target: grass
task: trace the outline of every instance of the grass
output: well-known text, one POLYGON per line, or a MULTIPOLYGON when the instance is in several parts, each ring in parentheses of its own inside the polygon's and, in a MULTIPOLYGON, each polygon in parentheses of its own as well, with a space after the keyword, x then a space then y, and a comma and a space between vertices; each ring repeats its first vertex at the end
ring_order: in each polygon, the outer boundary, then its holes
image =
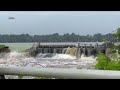
POLYGON ((9 46, 1 45, 0 44, 0 49, 8 47, 9 46))

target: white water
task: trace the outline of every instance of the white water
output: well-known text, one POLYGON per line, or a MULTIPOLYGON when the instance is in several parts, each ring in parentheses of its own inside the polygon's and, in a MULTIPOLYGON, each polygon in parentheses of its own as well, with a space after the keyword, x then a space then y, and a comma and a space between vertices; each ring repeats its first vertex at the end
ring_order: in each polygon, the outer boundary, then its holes
POLYGON ((56 54, 52 57, 50 58, 53 59, 76 59, 76 57, 75 56, 71 56, 67 54, 56 54))
POLYGON ((0 60, 0 66, 16 66, 31 67, 38 67, 42 68, 49 67, 66 68, 76 68, 80 67, 85 68, 89 68, 95 64, 96 63, 96 59, 95 58, 91 56, 92 57, 85 57, 83 54, 80 59, 76 59, 76 57, 75 56, 71 56, 67 54, 40 54, 36 57, 35 58, 33 57, 28 56, 26 53, 19 53, 14 51, 12 52, 11 52, 7 54, 4 55, 4 57, 1 53, 2 58, 1 56, 0 60))
POLYGON ((34 59, 34 58, 26 56, 28 55, 24 53, 19 53, 15 51, 13 52, 9 52, 11 53, 6 54, 1 58, 0 59, 0 65, 14 66, 24 66, 25 63, 30 61, 34 59))
MULTIPOLYGON (((10 66, 14 67, 18 66, 27 67, 36 67, 40 68, 51 67, 56 68, 54 67, 61 68, 90 68, 95 65, 96 61, 97 60, 93 58, 95 57, 90 56, 92 57, 85 57, 83 54, 80 59, 76 59, 76 57, 75 56, 71 56, 67 54, 55 54, 51 55, 47 54, 42 55, 44 54, 40 54, 36 57, 35 58, 33 57, 28 56, 26 53, 20 53, 19 51, 19 53, 15 51, 14 51, 12 52, 11 52, 7 54, 3 55, 5 54, 0 54, 0 66, 10 66), (47 58, 46 56, 47 55, 47 58)), ((16 76, 7 75, 5 76, 7 80, 9 78, 14 79, 18 79, 18 76, 16 76)), ((27 76, 22 77, 26 79, 28 78, 29 79, 35 78, 30 76, 29 77, 27 76)))

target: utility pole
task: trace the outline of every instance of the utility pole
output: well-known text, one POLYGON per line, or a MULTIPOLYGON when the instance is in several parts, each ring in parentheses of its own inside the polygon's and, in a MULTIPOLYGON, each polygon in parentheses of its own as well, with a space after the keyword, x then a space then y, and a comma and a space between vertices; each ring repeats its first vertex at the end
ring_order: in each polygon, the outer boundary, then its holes
POLYGON ((108 44, 110 41, 110 33, 108 33, 108 44))
POLYGON ((78 43, 79 41, 79 33, 78 35, 78 43))

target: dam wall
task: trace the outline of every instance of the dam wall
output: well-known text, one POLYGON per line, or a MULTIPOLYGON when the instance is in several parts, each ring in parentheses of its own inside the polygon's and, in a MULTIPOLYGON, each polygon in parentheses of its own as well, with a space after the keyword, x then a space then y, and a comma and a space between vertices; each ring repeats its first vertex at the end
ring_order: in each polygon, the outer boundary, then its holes
POLYGON ((54 44, 49 43, 45 44, 46 43, 37 43, 36 45, 35 43, 31 49, 29 49, 29 53, 34 56, 40 53, 45 54, 45 53, 49 53, 56 54, 56 53, 61 54, 68 54, 78 57, 76 58, 80 58, 82 54, 86 56, 87 57, 92 56, 90 55, 96 56, 100 51, 105 54, 106 53, 106 49, 107 49, 106 45, 97 43, 90 44, 92 43, 89 44, 88 42, 88 44, 84 43, 80 44, 82 43, 67 43, 69 44, 65 43, 67 44, 61 43, 52 43, 54 44))

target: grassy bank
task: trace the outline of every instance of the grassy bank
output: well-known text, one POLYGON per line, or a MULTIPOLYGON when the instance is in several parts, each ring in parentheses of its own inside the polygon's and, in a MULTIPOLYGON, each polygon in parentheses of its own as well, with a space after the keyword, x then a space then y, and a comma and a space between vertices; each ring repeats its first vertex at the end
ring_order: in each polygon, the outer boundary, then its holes
POLYGON ((0 43, 5 45, 8 46, 9 46, 10 50, 13 51, 21 52, 32 47, 33 45, 33 43, 0 43))
POLYGON ((9 46, 1 45, 0 44, 0 49, 7 48, 9 46))

